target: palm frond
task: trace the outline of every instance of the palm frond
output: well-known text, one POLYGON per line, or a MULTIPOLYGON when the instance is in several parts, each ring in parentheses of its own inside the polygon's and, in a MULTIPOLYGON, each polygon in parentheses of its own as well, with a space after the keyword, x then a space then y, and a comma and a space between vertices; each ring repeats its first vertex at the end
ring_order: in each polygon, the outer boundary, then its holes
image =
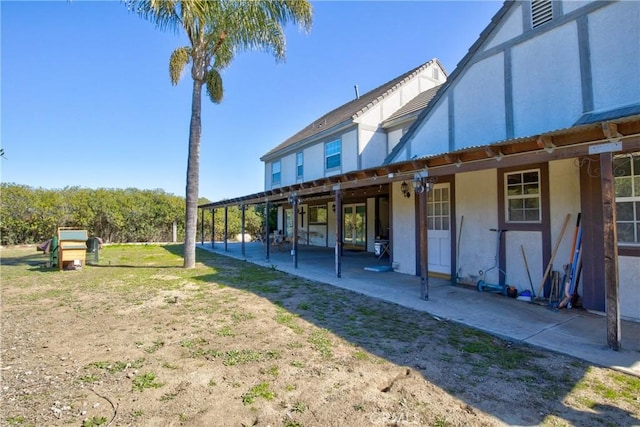
POLYGON ((170 59, 169 66, 169 72, 172 85, 177 85, 182 75, 186 65, 188 64, 191 58, 191 54, 192 50, 189 46, 178 48, 172 52, 170 59))
POLYGON ((206 87, 208 95, 212 102, 217 104, 221 103, 223 96, 223 87, 222 78, 218 71, 214 67, 207 72, 206 79, 206 87))

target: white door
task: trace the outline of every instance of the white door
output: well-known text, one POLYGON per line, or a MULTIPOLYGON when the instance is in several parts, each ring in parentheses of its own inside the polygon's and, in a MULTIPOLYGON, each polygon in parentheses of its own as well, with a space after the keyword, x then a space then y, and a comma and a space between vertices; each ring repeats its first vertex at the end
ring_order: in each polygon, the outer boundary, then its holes
POLYGON ((428 262, 428 271, 450 275, 451 271, 451 237, 450 206, 450 183, 434 184, 434 186, 428 195, 427 206, 428 262))

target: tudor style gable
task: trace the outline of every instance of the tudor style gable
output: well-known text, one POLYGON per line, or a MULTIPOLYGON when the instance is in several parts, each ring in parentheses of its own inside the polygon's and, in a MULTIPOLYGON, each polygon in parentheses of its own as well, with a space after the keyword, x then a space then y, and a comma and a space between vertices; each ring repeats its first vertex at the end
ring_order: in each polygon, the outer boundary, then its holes
POLYGON ((585 2, 540 0, 532 2, 506 2, 448 79, 446 86, 422 113, 384 163, 391 163, 412 158, 445 153, 513 138, 525 137, 605 118, 613 118, 640 112, 640 2, 585 2))

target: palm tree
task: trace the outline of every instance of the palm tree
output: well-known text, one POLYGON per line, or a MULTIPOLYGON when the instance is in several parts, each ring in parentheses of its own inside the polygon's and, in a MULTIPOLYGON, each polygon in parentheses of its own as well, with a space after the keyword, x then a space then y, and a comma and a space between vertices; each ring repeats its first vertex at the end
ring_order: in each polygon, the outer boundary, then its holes
POLYGON ((155 24, 161 29, 184 30, 191 45, 177 48, 170 57, 169 71, 172 84, 177 85, 184 69, 190 63, 193 86, 186 187, 186 210, 184 256, 184 268, 195 267, 195 248, 197 228, 197 215, 199 184, 199 153, 201 133, 201 103, 202 87, 206 86, 207 93, 212 102, 220 103, 223 96, 222 78, 218 72, 229 65, 237 52, 247 50, 258 50, 272 53, 277 60, 285 60, 285 40, 283 27, 293 22, 306 31, 310 30, 312 21, 312 8, 308 0, 218 0, 214 1, 198 0, 124 0, 129 9, 155 24))

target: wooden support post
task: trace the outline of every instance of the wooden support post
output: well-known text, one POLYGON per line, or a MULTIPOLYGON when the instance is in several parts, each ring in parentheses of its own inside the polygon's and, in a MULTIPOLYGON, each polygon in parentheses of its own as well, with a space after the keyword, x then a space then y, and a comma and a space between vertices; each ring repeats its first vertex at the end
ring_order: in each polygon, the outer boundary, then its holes
POLYGON ((201 209, 201 245, 204 245, 204 214, 205 210, 203 209, 201 209))
POLYGON ((615 195, 612 152, 600 154, 601 183, 602 195, 603 223, 604 261, 606 308, 607 343, 610 348, 616 351, 620 350, 621 328, 620 322, 619 303, 618 252, 618 246, 616 224, 616 216, 615 195))
POLYGON ((228 248, 228 206, 225 206, 224 209, 224 251, 227 252, 228 248))
POLYGON ((428 267, 428 247, 427 224, 427 197, 428 191, 426 189, 419 193, 418 201, 419 207, 418 211, 419 235, 420 259, 420 298, 424 300, 429 300, 429 290, 428 267))
POLYGON ((268 200, 266 200, 265 203, 265 219, 266 223, 264 227, 266 236, 266 260, 269 261, 270 253, 270 243, 271 245, 270 238, 270 204, 268 200))
POLYGON ((215 236, 215 213, 216 209, 214 208, 213 207, 211 211, 212 213, 211 232, 211 236, 212 240, 211 241, 211 245, 212 249, 214 248, 215 236))
POLYGON ((298 269, 298 255, 297 251, 298 229, 298 205, 299 199, 298 201, 297 195, 294 194, 291 201, 292 202, 293 228, 293 233, 291 245, 292 249, 291 248, 291 253, 293 258, 294 268, 298 269))
POLYGON ((245 255, 245 227, 246 211, 246 207, 243 203, 241 206, 241 252, 244 257, 245 255))
POLYGON ((342 236, 343 232, 342 227, 342 206, 341 193, 340 189, 336 189, 335 192, 334 206, 335 206, 336 229, 335 242, 335 265, 336 277, 341 279, 341 266, 342 244, 342 236))

